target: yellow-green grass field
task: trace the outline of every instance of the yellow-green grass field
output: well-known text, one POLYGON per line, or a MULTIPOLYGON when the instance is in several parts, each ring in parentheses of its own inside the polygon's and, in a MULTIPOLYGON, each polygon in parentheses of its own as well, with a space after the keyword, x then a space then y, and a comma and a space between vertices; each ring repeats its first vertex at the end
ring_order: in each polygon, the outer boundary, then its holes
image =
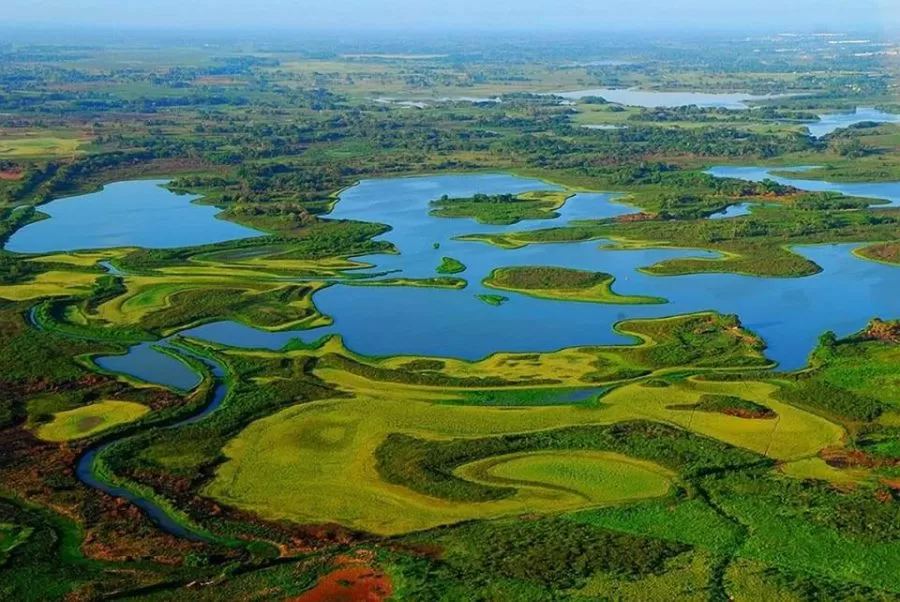
MULTIPOLYGON (((251 424, 223 448, 226 460, 204 493, 220 501, 274 519, 288 519, 303 523, 337 523, 379 534, 398 534, 476 518, 488 518, 527 512, 572 510, 613 502, 610 497, 598 503, 599 494, 584 483, 591 476, 609 475, 610 465, 588 468, 587 456, 580 456, 565 470, 570 454, 542 454, 539 460, 517 460, 504 466, 481 463, 462 469, 462 477, 515 478, 527 482, 518 486, 516 496, 498 501, 463 503, 432 497, 381 480, 374 453, 390 433, 400 433, 424 439, 474 438, 545 430, 564 426, 599 425, 644 418, 667 423, 781 460, 805 457, 842 442, 843 429, 817 416, 775 401, 776 386, 760 382, 720 383, 691 381, 661 389, 634 384, 616 390, 595 407, 573 406, 515 407, 478 407, 440 403, 454 394, 439 388, 396 387, 385 383, 364 384, 358 376, 354 385, 343 379, 341 384, 354 399, 320 401, 293 407, 251 424), (778 412, 776 420, 755 420, 723 415, 668 409, 669 405, 695 403, 705 394, 742 396, 778 412), (547 489, 552 487, 572 490, 568 497, 547 489), (556 474, 548 481, 548 470, 556 474)), ((609 492, 623 502, 642 492, 651 497, 662 490, 658 469, 654 477, 642 476, 638 490, 609 492)))
POLYGON ((129 251, 126 249, 116 249, 114 250, 90 251, 80 251, 47 255, 34 258, 27 260, 31 262, 65 264, 80 267, 91 267, 102 261, 108 260, 120 257, 129 251))
MULTIPOLYGON (((139 325, 150 314, 174 307, 179 304, 179 296, 189 292, 209 291, 211 295, 220 292, 227 295, 237 295, 247 297, 274 292, 289 286, 283 282, 271 281, 256 281, 246 278, 237 278, 206 276, 177 276, 168 274, 159 277, 153 276, 125 276, 124 281, 127 291, 99 306, 95 317, 107 323, 122 326, 139 325)), ((317 313, 312 320, 293 321, 278 325, 281 329, 321 325, 323 319, 327 324, 327 319, 317 313)), ((285 304, 293 309, 311 312, 314 308, 311 293, 285 304)), ((312 292, 323 288, 327 283, 309 281, 307 285, 312 292)), ((172 328, 179 330, 191 324, 179 324, 172 328)))
POLYGON ((149 412, 149 407, 138 403, 113 400, 104 400, 90 405, 70 410, 55 413, 52 421, 39 427, 37 431, 37 436, 45 441, 58 442, 63 442, 87 437, 121 424, 132 422, 149 412))
POLYGON ((638 578, 624 577, 601 571, 590 577, 585 586, 577 591, 577 596, 587 600, 614 600, 618 602, 670 602, 675 599, 681 602, 707 602, 709 598, 708 586, 712 578, 713 567, 719 562, 713 554, 700 548, 676 557, 669 561, 666 566, 666 571, 659 574, 651 574, 638 578))
POLYGON ((58 157, 72 156, 78 152, 78 148, 84 140, 77 139, 50 137, 28 137, 26 138, 0 138, 0 158, 7 157, 21 159, 58 157))
POLYGON ((673 474, 655 464, 630 458, 621 454, 604 452, 557 451, 513 454, 490 458, 462 466, 456 472, 457 476, 487 485, 517 487, 520 496, 559 499, 558 507, 567 506, 580 507, 587 503, 602 505, 665 495, 669 491, 673 474))
MULTIPOLYGON (((196 324, 189 317, 199 298, 211 304, 214 296, 220 305, 231 303, 249 307, 255 304, 260 313, 271 311, 284 314, 281 319, 273 314, 266 322, 255 326, 273 329, 312 327, 329 323, 328 319, 316 312, 312 300, 313 293, 329 284, 323 281, 285 282, 285 274, 296 274, 298 269, 307 274, 313 271, 314 262, 278 262, 274 267, 262 261, 230 264, 204 261, 182 266, 158 269, 148 273, 122 275, 124 292, 88 311, 80 305, 68 307, 67 318, 80 325, 109 326, 139 326, 149 315, 180 307, 188 322, 174 324, 163 334, 196 324), (303 294, 293 292, 301 286, 306 290, 303 294), (209 291, 210 297, 202 297, 202 291, 209 291)), ((84 271, 101 261, 119 258, 128 253, 128 248, 106 251, 53 254, 33 258, 28 261, 72 266, 71 270, 52 268, 25 282, 0 286, 0 299, 20 301, 57 297, 87 298, 94 290, 94 285, 103 274, 98 271, 84 271)), ((343 270, 363 267, 363 264, 343 261, 325 261, 317 269, 324 277, 333 277, 343 270)))
POLYGON ((810 457, 797 460, 780 465, 778 469, 781 474, 800 479, 814 479, 827 481, 839 485, 850 485, 864 482, 872 478, 869 471, 862 469, 838 469, 827 464, 823 459, 816 457, 810 457))
POLYGON ((85 296, 90 293, 94 282, 102 274, 70 271, 53 270, 37 275, 34 279, 23 283, 0 286, 0 298, 15 301, 22 301, 49 297, 72 296, 85 296))

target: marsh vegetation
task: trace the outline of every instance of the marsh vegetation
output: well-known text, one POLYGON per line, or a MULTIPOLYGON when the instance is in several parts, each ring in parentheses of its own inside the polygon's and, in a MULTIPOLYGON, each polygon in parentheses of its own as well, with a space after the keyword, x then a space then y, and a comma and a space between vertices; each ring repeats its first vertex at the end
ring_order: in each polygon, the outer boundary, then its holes
POLYGON ((17 42, 0 47, 0 525, 0 598, 14 600, 163 599, 323 599, 331 595, 416 600, 686 599, 893 600, 900 594, 900 335, 897 278, 900 190, 895 67, 878 57, 890 39, 842 45, 822 36, 707 38, 690 44, 654 38, 523 38, 505 34, 494 39, 214 40, 75 43, 17 42))

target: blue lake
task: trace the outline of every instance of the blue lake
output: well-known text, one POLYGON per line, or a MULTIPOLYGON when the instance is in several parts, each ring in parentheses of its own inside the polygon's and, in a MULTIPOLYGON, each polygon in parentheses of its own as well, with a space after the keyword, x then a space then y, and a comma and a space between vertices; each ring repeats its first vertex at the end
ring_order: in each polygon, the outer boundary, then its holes
POLYGON ((127 374, 146 382, 161 384, 177 389, 185 391, 191 390, 201 382, 201 377, 186 364, 171 356, 157 351, 153 348, 157 343, 141 343, 130 348, 127 354, 94 358, 95 363, 100 367, 105 370, 127 374))
POLYGON ((169 248, 200 245, 262 235, 263 233, 234 223, 214 218, 221 211, 214 207, 195 204, 196 196, 176 194, 162 187, 167 180, 140 180, 110 184, 98 192, 60 199, 43 205, 37 209, 51 217, 25 226, 12 235, 5 247, 9 251, 21 253, 45 253, 78 249, 94 249, 124 247, 169 248))
POLYGON ((343 193, 334 215, 344 219, 381 220, 394 228, 382 237, 396 243, 402 254, 361 258, 376 265, 372 271, 399 270, 397 275, 415 278, 431 277, 442 256, 456 257, 466 265, 467 290, 412 288, 335 286, 317 293, 315 300, 319 309, 336 320, 332 326, 314 331, 267 333, 231 323, 207 324, 184 334, 236 346, 278 348, 296 336, 308 341, 324 334, 339 332, 352 350, 371 355, 419 354, 477 359, 498 351, 542 351, 580 345, 622 343, 628 340, 612 331, 612 324, 626 318, 655 317, 705 310, 739 314, 747 327, 762 335, 769 345, 769 355, 787 369, 802 367, 819 334, 829 329, 846 335, 862 327, 870 317, 900 315, 900 276, 898 268, 861 260, 851 254, 852 245, 805 247, 797 251, 824 267, 822 274, 798 279, 769 279, 727 274, 709 274, 669 277, 648 276, 635 270, 674 257, 713 257, 713 253, 697 250, 604 250, 599 242, 534 245, 518 250, 504 250, 480 243, 455 241, 451 238, 464 233, 510 231, 554 225, 570 220, 620 215, 634 210, 615 201, 615 194, 580 193, 568 201, 560 218, 501 227, 480 225, 469 219, 439 219, 428 216, 429 201, 442 195, 463 196, 481 192, 516 192, 548 187, 543 183, 502 175, 473 175, 365 181, 343 193), (511 301, 498 308, 475 299, 475 294, 493 292, 479 284, 495 266, 552 265, 608 272, 618 277, 614 288, 620 293, 659 296, 671 301, 663 305, 629 306, 549 301, 506 292, 511 301))
POLYGON ((723 210, 717 213, 715 213, 709 216, 710 219, 723 219, 744 216, 752 213, 752 207, 756 205, 755 203, 738 203, 727 207, 723 210))
MULTIPOLYGON (((393 229, 380 237, 397 245, 400 255, 373 255, 360 258, 374 265, 368 272, 399 271, 390 277, 431 278, 444 255, 461 260, 468 268, 460 275, 470 283, 465 290, 401 287, 364 287, 338 284, 315 294, 318 309, 335 319, 330 327, 303 331, 267 332, 230 322, 213 323, 183 331, 183 335, 238 347, 277 349, 296 337, 308 342, 327 334, 340 334, 352 351, 375 356, 411 354, 478 359, 499 351, 547 351, 576 346, 627 343, 631 340, 614 332, 612 326, 622 319, 660 317, 705 310, 739 314, 745 326, 764 337, 769 347, 767 354, 785 369, 802 368, 819 335, 829 329, 846 336, 864 326, 871 317, 900 317, 900 268, 862 260, 851 254, 853 245, 812 246, 795 249, 824 268, 822 273, 804 278, 762 278, 729 274, 652 277, 636 270, 675 257, 717 257, 704 250, 605 250, 603 241, 534 245, 516 250, 503 250, 483 243, 452 240, 462 234, 511 231, 560 225, 573 220, 618 216, 636 211, 609 193, 578 193, 567 202, 556 219, 529 221, 510 226, 487 226, 468 219, 440 219, 429 215, 429 202, 445 194, 452 197, 557 188, 543 182, 501 174, 431 176, 364 181, 342 193, 332 217, 388 223, 393 229), (619 293, 663 297, 670 303, 653 305, 611 305, 545 300, 504 292, 511 300, 498 308, 481 302, 475 294, 496 292, 479 284, 493 268, 520 265, 552 265, 607 272, 618 278, 613 288, 619 293)), ((766 169, 728 167, 711 170, 718 175, 763 179, 766 169)), ((104 357, 104 367, 149 379, 146 359, 136 362, 134 371, 122 360, 114 366, 104 357)), ((897 198, 897 184, 867 185, 873 196, 897 198)), ((782 178, 788 184, 830 189, 840 185, 782 178)))
POLYGON ((803 179, 803 172, 814 168, 802 167, 788 169, 767 167, 745 167, 723 166, 710 169, 707 173, 719 177, 726 177, 758 182, 767 179, 804 190, 818 192, 838 192, 846 195, 874 199, 873 204, 879 204, 879 200, 884 201, 881 206, 900 206, 900 181, 877 183, 837 183, 819 180, 803 179), (787 172, 795 172, 797 176, 791 177, 773 175, 773 172, 787 172))
POLYGON ((819 115, 820 121, 816 123, 811 123, 806 126, 813 137, 822 137, 835 131, 855 124, 864 122, 885 123, 900 123, 900 115, 884 112, 874 108, 860 107, 851 113, 831 113, 819 115))

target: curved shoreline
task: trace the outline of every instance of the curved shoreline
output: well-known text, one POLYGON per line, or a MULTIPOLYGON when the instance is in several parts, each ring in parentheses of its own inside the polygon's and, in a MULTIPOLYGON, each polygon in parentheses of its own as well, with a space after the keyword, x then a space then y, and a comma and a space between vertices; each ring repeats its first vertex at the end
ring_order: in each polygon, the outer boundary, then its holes
MULTIPOLYGON (((193 541, 217 541, 218 537, 199 527, 188 524, 190 519, 179 520, 180 511, 175 508, 166 500, 155 500, 156 495, 152 491, 144 493, 115 482, 107 472, 100 456, 103 452, 129 437, 126 435, 89 447, 78 460, 75 472, 79 480, 86 485, 114 497, 126 500, 141 509, 161 529, 173 535, 193 541)), ((167 429, 195 423, 204 419, 217 410, 228 397, 231 390, 224 367, 210 357, 198 354, 176 343, 166 343, 167 353, 178 357, 182 352, 201 362, 208 368, 213 387, 206 403, 195 413, 174 423, 161 427, 167 429), (181 352, 175 351, 174 347, 178 348, 181 352)), ((194 369, 188 359, 181 359, 185 364, 194 369)))
MULTIPOLYGON (((102 469, 102 459, 98 464, 98 457, 106 450, 131 436, 131 431, 126 434, 90 445, 78 458, 75 468, 76 477, 85 485, 115 498, 126 500, 140 509, 161 529, 173 535, 193 541, 215 541, 219 538, 201 528, 189 525, 187 520, 178 520, 179 511, 165 501, 155 501, 152 493, 142 493, 116 483, 102 469)), ((154 345, 166 351, 158 350, 176 358, 202 378, 194 390, 209 376, 212 380, 213 388, 207 402, 194 414, 160 428, 173 428, 201 421, 217 410, 228 397, 231 390, 225 368, 211 357, 199 354, 181 345, 164 340, 154 345), (198 372, 188 357, 203 363, 209 370, 208 376, 198 372), (174 351, 176 346, 180 351, 174 351)), ((130 383, 134 377, 105 370, 91 361, 91 366, 95 371, 123 378, 130 383)), ((35 305, 28 315, 31 326, 43 331, 43 326, 34 319, 35 305)), ((141 381, 141 386, 160 386, 157 384, 141 381)))

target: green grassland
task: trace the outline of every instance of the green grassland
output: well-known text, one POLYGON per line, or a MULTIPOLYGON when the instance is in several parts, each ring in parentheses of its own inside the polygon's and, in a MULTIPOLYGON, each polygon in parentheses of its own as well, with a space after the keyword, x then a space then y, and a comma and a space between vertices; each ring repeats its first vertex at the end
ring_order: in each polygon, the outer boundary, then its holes
POLYGON ((508 194, 500 195, 476 195, 470 199, 442 198, 431 202, 431 215, 438 217, 453 218, 474 218, 480 223, 494 225, 510 225, 525 220, 549 219, 558 217, 556 210, 560 208, 572 194, 568 192, 536 191, 523 193, 517 196, 508 194))
POLYGON ((500 306, 506 303, 510 298, 501 295, 489 294, 477 294, 476 297, 483 302, 489 305, 494 306, 500 306))
MULTIPOLYGON (((190 395, 98 371, 89 359, 224 318, 275 331, 328 325, 312 298, 327 285, 465 287, 460 262, 434 254, 438 277, 418 279, 363 275, 360 256, 395 252, 387 225, 329 219, 341 191, 363 179, 433 173, 508 172, 561 184, 565 191, 439 199, 433 214, 499 225, 554 218, 574 190, 617 191, 639 214, 533 230, 463 237, 508 247, 596 240, 609 247, 709 249, 719 258, 672 260, 643 268, 654 275, 724 272, 793 278, 821 269, 792 250, 798 245, 855 242, 860 257, 896 265, 899 213, 872 201, 707 176, 709 165, 821 166, 804 177, 855 182, 897 181, 899 126, 862 124, 815 140, 804 129, 822 113, 875 105, 896 113, 896 66, 814 36, 773 40, 706 37, 694 43, 571 35, 558 39, 319 40, 167 41, 13 44, 0 50, 0 242, 41 215, 41 204, 120 180, 165 175, 173 190, 197 193, 227 219, 266 231, 266 237, 181 249, 117 249, 32 256, 0 252, 0 597, 12 600, 295 600, 347 566, 381 575, 399 600, 893 600, 900 594, 900 443, 900 331, 890 315, 843 339, 825 332, 804 371, 774 372, 763 342, 734 317, 707 313, 617 323, 634 344, 493 355, 478 361, 425 357, 366 357, 352 352, 335 336, 274 351, 234 349, 176 338, 175 345, 222 365, 218 376, 193 356, 185 359, 204 379, 190 395), (565 105, 546 93, 601 87, 798 95, 761 101, 745 112, 696 107, 640 109, 592 98, 565 105), (142 496, 206 539, 193 541, 167 533, 135 506, 83 484, 73 468, 85 453, 108 441, 93 465, 94 475, 142 496), (229 388, 221 406, 203 420, 175 425, 205 406, 217 384, 229 388), (707 217, 739 202, 753 204, 752 214, 723 221, 707 217), (423 100, 421 108, 383 100, 423 100)), ((608 275, 539 267, 497 269, 487 284, 526 294, 595 302, 652 301, 615 295, 608 275)), ((478 295, 485 303, 515 302, 500 295, 478 295)), ((358 590, 348 581, 335 584, 341 594, 358 590)))
POLYGON ((33 534, 33 529, 12 524, 0 523, 0 567, 4 564, 12 551, 18 546, 25 542, 33 534))
POLYGON ((449 276, 438 276, 438 277, 415 279, 416 278, 385 278, 374 280, 349 280, 343 284, 350 286, 401 286, 433 288, 454 289, 458 290, 466 288, 468 283, 465 279, 449 276))
MULTIPOLYGON (((406 387, 397 390, 344 378, 341 388, 352 392, 352 400, 316 402, 299 406, 254 423, 224 449, 229 461, 220 467, 205 493, 228 503, 251 509, 265 516, 287 518, 303 522, 339 522, 370 531, 389 533, 417 530, 469 518, 494 516, 529 511, 572 508, 558 500, 542 506, 521 493, 516 497, 473 505, 430 497, 386 482, 376 459, 383 442, 398 433, 424 439, 491 436, 538 431, 560 425, 598 425, 640 420, 659 420, 777 459, 803 458, 842 441, 843 429, 815 416, 774 400, 775 387, 761 383, 717 383, 692 381, 662 389, 637 384, 625 386, 603 397, 599 406, 590 409, 574 406, 518 408, 483 408, 435 403, 453 395, 447 390, 406 387), (734 417, 682 412, 668 408, 673 404, 697 403, 703 395, 739 393, 778 413, 778 423, 734 417), (289 485, 299 481, 310 485, 299 491, 289 485)), ((578 473, 563 478, 569 482, 558 485, 577 490, 578 473)))
POLYGON ((489 486, 500 487, 509 486, 525 489, 540 490, 544 494, 569 494, 579 498, 578 505, 586 503, 599 505, 614 504, 629 500, 664 496, 670 488, 669 474, 659 467, 614 454, 569 452, 563 453, 540 452, 501 456, 461 466, 455 474, 464 479, 489 486))
POLYGON ((460 261, 450 257, 443 257, 440 264, 436 269, 436 273, 448 275, 460 273, 466 270, 466 266, 460 261))
POLYGON ((612 288, 615 278, 609 274, 560 268, 537 266, 520 266, 522 267, 495 268, 483 282, 485 286, 496 289, 521 293, 536 297, 559 300, 617 304, 644 304, 665 303, 664 299, 652 297, 620 295, 614 292, 612 288))
MULTIPOLYGON (((829 242, 873 242, 893 237, 896 231, 896 215, 892 212, 876 213, 872 210, 842 211, 804 211, 802 216, 785 208, 756 208, 752 217, 729 220, 651 220, 612 224, 584 222, 573 226, 499 234, 479 234, 462 236, 457 239, 486 242, 504 248, 519 248, 531 244, 574 242, 603 239, 612 240, 606 248, 702 248, 720 252, 720 258, 682 258, 669 260, 644 268, 645 272, 656 275, 680 275, 698 273, 737 273, 768 277, 800 277, 820 272, 819 266, 792 251, 791 246, 829 242)), ((862 251, 863 256, 870 257, 872 252, 862 251)))
POLYGON ((79 153, 79 148, 85 141, 80 139, 35 136, 26 138, 8 138, 0 137, 0 159, 6 158, 23 159, 50 159, 58 157, 71 157, 79 153))
POLYGON ((112 400, 104 400, 83 407, 54 414, 52 421, 39 427, 37 434, 41 439, 48 441, 59 442, 88 437, 118 425, 134 421, 141 417, 149 411, 148 407, 136 403, 112 400))

